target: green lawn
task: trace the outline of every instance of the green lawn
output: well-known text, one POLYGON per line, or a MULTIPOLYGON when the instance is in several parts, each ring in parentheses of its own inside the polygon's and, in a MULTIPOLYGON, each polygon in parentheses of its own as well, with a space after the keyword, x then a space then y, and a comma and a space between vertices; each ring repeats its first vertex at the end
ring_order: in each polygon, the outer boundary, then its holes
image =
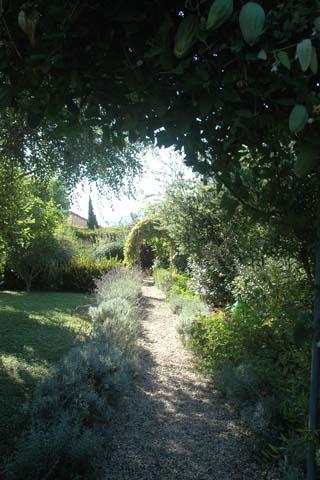
POLYGON ((77 313, 77 309, 89 301, 83 294, 43 292, 26 293, 22 292, 0 292, 0 453, 6 453, 12 446, 15 438, 22 429, 25 422, 22 409, 24 403, 30 396, 35 382, 47 373, 49 366, 61 358, 71 347, 77 333, 88 330, 90 324, 77 313))

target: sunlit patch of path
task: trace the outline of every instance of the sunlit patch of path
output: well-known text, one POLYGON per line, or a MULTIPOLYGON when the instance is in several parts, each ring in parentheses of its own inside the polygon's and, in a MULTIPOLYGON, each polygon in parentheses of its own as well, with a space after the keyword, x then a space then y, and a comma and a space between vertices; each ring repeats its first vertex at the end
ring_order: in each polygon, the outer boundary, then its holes
POLYGON ((106 464, 105 480, 199 479, 204 480, 240 480, 261 478, 251 457, 249 443, 235 416, 228 411, 219 395, 193 367, 190 355, 180 344, 176 329, 177 317, 172 314, 159 290, 147 281, 143 289, 144 299, 145 317, 143 321, 144 337, 141 343, 141 352, 142 372, 136 384, 130 391, 124 400, 113 425, 110 439, 111 445, 106 464))

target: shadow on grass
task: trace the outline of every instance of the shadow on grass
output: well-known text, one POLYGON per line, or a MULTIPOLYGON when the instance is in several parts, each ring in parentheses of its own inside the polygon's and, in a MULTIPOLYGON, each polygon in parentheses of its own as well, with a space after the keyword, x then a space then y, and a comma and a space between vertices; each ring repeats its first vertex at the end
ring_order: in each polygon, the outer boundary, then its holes
POLYGON ((14 442, 15 438, 25 426, 25 417, 23 413, 23 406, 31 394, 36 382, 47 373, 49 367, 60 359, 72 346, 77 332, 84 321, 71 316, 75 310, 84 300, 84 296, 78 294, 30 293, 0 292, 0 454, 7 454, 14 442))

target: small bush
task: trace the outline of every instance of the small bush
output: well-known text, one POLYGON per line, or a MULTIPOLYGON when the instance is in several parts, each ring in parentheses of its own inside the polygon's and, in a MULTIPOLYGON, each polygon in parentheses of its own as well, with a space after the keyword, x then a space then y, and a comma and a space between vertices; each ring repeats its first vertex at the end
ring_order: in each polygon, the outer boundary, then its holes
POLYGON ((276 417, 276 409, 274 387, 276 379, 274 373, 271 362, 262 358, 253 359, 251 358, 238 365, 230 363, 226 363, 216 375, 217 384, 229 400, 236 404, 239 408, 240 416, 253 431, 261 436, 267 437, 270 433, 271 421, 276 417))
POLYGON ((123 242, 118 240, 119 241, 107 242, 100 242, 94 250, 92 255, 96 258, 104 257, 107 258, 118 258, 119 260, 123 260, 124 258, 124 251, 123 253, 124 246, 123 242))
POLYGON ((178 311, 179 317, 179 321, 178 332, 182 338, 183 342, 187 342, 189 339, 189 333, 192 322, 199 316, 204 316, 209 315, 209 308, 206 303, 196 298, 187 298, 179 297, 180 301, 180 306, 178 311))
POLYGON ((191 290, 189 286, 189 277, 185 274, 174 272, 172 272, 172 282, 173 282, 172 286, 168 295, 169 297, 175 294, 182 296, 188 297, 190 296, 194 296, 194 294, 191 290))
POLYGON ((190 280, 187 275, 183 273, 179 273, 175 271, 162 268, 153 268, 153 276, 156 286, 160 289, 167 294, 168 300, 172 296, 177 295, 187 297, 193 297, 195 296, 189 285, 190 280))
POLYGON ((104 274, 101 278, 96 280, 95 285, 95 293, 98 305, 103 301, 112 300, 120 298, 125 299, 135 305, 136 300, 141 296, 142 273, 137 269, 132 269, 129 271, 124 267, 111 270, 109 273, 104 274))
POLYGON ((155 284, 166 293, 167 300, 171 309, 174 313, 179 315, 179 319, 178 332, 184 342, 188 340, 190 325, 194 319, 199 316, 204 316, 209 314, 209 306, 193 293, 189 285, 189 277, 185 274, 158 268, 154 270, 155 284))
POLYGON ((39 384, 28 407, 31 423, 29 430, 23 435, 17 444, 16 452, 4 471, 5 479, 14 479, 39 480, 43 478, 80 479, 97 478, 99 469, 108 445, 106 426, 112 419, 120 396, 130 381, 137 368, 137 340, 140 333, 139 320, 139 300, 141 283, 137 285, 141 278, 137 272, 122 271, 113 271, 101 278, 97 283, 96 291, 97 305, 92 307, 89 312, 93 322, 92 330, 85 340, 77 344, 63 360, 51 370, 50 375, 39 384), (129 295, 121 288, 125 285, 131 286, 129 295))
POLYGON ((173 281, 173 276, 171 271, 161 268, 157 268, 153 270, 153 276, 155 283, 156 286, 161 290, 166 293, 172 288, 174 282, 173 281))

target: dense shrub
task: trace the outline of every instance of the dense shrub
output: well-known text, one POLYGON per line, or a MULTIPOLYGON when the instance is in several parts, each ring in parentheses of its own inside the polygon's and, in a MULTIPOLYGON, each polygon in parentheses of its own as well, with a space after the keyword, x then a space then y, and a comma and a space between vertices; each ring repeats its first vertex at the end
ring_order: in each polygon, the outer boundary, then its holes
MULTIPOLYGON (((65 222, 61 221, 56 227, 52 234, 50 254, 44 255, 35 247, 33 255, 30 259, 33 263, 33 256, 42 256, 42 267, 32 281, 32 286, 34 290, 59 290, 62 284, 62 274, 74 257, 79 256, 79 243, 69 225, 65 222)), ((25 282, 19 274, 16 263, 11 261, 9 256, 6 263, 2 288, 13 290, 21 290, 25 289, 25 282)), ((42 236, 43 243, 45 241, 42 236)))
POLYGON ((173 284, 173 277, 172 272, 163 268, 156 268, 154 269, 153 270, 153 276, 156 286, 160 289, 166 293, 172 288, 173 284))
POLYGON ((230 253, 232 246, 221 245, 220 248, 212 244, 212 248, 209 247, 203 250, 203 254, 198 256, 190 256, 188 260, 188 270, 190 277, 190 282, 193 290, 204 298, 213 305, 218 306, 223 306, 233 301, 234 299, 232 292, 231 284, 237 272, 237 262, 235 256, 230 253))
POLYGON ((112 242, 108 241, 99 242, 97 246, 93 251, 93 256, 96 258, 104 257, 107 258, 118 258, 119 260, 123 260, 124 256, 124 251, 123 253, 124 246, 123 242, 121 240, 117 240, 112 242))
POLYGON ((186 298, 179 296, 180 304, 178 309, 176 309, 176 313, 179 315, 179 319, 178 332, 182 339, 183 343, 187 342, 189 338, 190 327, 193 321, 200 316, 209 315, 209 308, 207 304, 196 297, 192 298, 186 298))
POLYGON ((238 265, 238 272, 232 284, 232 293, 235 298, 244 300, 249 304, 257 309, 265 318, 276 317, 283 320, 287 316, 293 315, 296 316, 297 312, 306 310, 310 311, 313 300, 313 292, 305 272, 297 262, 291 259, 277 259, 270 257, 265 257, 260 264, 250 265, 238 265))
POLYGON ((15 454, 5 468, 5 478, 14 479, 38 480, 43 478, 78 479, 96 478, 108 444, 106 428, 115 412, 119 397, 134 374, 137 364, 137 340, 140 333, 139 320, 139 302, 141 278, 137 272, 132 273, 123 269, 109 273, 98 281, 96 291, 97 305, 92 307, 89 312, 93 322, 92 331, 83 341, 79 341, 68 355, 50 371, 50 375, 39 384, 28 407, 31 423, 29 430, 22 436, 17 445, 15 454), (123 289, 124 285, 131 287, 129 296, 123 289))
MULTIPOLYGON (((116 258, 103 258, 105 257, 94 258, 87 254, 83 253, 72 257, 63 263, 53 260, 49 263, 45 272, 38 277, 34 283, 34 290, 41 290, 67 291, 78 292, 89 292, 93 290, 95 286, 95 280, 100 277, 105 273, 123 264, 116 258)), ((15 273, 12 269, 7 268, 5 272, 2 288, 13 290, 20 290, 24 289, 24 283, 15 273)))
MULTIPOLYGON (((305 442, 301 433, 306 427, 309 395, 310 350, 311 330, 311 313, 307 308, 310 303, 310 291, 304 272, 293 262, 288 262, 268 258, 259 266, 241 267, 232 287, 234 294, 241 297, 231 308, 217 310, 212 316, 202 316, 194 319, 188 331, 189 336, 188 345, 199 356, 200 366, 214 373, 219 386, 230 400, 238 405, 240 414, 250 428, 264 438, 275 439, 275 432, 287 434, 281 437, 280 444, 287 438, 299 437, 299 450, 305 449, 305 442)), ((299 466, 286 465, 286 472, 299 470, 299 466)), ((298 454, 291 451, 285 455, 298 458, 298 454)), ((283 444, 279 449, 279 458, 284 453, 283 444)))
POLYGON ((124 266, 117 269, 113 269, 110 273, 105 275, 100 279, 96 280, 96 288, 95 293, 98 303, 107 300, 113 300, 119 298, 125 299, 132 303, 134 303, 141 295, 141 287, 142 277, 141 272, 137 269, 131 269, 130 274, 126 274, 127 270, 124 266))
POLYGON ((226 213, 221 206, 223 202, 225 192, 219 188, 215 182, 207 182, 205 186, 199 179, 187 179, 179 178, 169 186, 160 209, 163 223, 174 242, 175 248, 175 256, 183 260, 181 267, 188 272, 192 286, 192 290, 214 305, 225 305, 233 300, 230 284, 236 274, 237 261, 242 255, 245 249, 242 240, 248 236, 248 228, 244 231, 243 227, 244 217, 240 218, 238 212, 231 216, 226 213))
POLYGON ((90 256, 81 253, 81 255, 74 257, 67 263, 62 271, 60 289, 64 291, 85 292, 92 291, 94 288, 96 279, 100 277, 105 273, 117 267, 121 266, 120 260, 114 259, 98 258, 94 259, 90 256))

